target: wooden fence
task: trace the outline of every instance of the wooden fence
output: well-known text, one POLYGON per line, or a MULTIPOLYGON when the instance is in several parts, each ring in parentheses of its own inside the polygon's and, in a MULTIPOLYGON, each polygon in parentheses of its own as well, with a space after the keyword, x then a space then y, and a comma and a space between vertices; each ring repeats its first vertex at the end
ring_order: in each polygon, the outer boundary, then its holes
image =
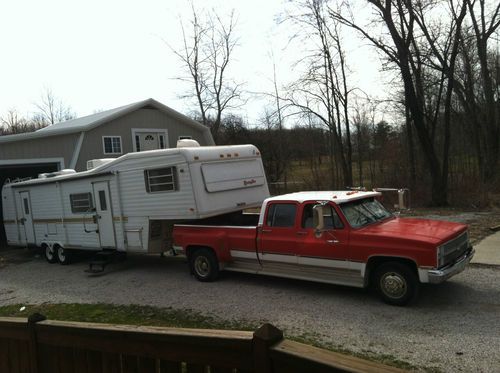
POLYGON ((254 332, 166 328, 55 321, 47 320, 41 315, 35 314, 27 318, 0 318, 0 373, 62 373, 69 372, 82 373, 117 372, 191 373, 288 372, 403 372, 399 369, 341 354, 331 352, 284 339, 281 331, 270 324, 266 324, 254 332))

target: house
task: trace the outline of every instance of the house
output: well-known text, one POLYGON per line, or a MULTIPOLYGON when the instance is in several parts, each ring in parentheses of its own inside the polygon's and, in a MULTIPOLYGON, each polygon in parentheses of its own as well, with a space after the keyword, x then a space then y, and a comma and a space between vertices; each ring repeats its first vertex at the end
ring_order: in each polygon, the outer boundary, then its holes
MULTIPOLYGON (((115 158, 130 152, 168 148, 174 148, 179 139, 194 139, 202 145, 214 145, 214 141, 208 128, 199 123, 153 99, 142 101, 49 126, 34 132, 11 135, 0 136, 0 188, 7 178, 17 178, 32 177, 45 172, 51 172, 67 168, 84 172, 88 159, 115 158)), ((0 229, 0 242, 3 241, 3 225, 0 229)))

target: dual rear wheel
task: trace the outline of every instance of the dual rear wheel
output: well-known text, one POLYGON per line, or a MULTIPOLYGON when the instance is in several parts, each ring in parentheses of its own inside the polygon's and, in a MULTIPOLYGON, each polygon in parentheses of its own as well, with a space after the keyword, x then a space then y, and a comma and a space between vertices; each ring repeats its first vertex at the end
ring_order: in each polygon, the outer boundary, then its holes
POLYGON ((192 274, 200 281, 205 282, 209 282, 214 280, 218 277, 219 273, 219 264, 217 260, 216 256, 212 250, 207 248, 199 248, 191 254, 189 259, 190 267, 192 274))

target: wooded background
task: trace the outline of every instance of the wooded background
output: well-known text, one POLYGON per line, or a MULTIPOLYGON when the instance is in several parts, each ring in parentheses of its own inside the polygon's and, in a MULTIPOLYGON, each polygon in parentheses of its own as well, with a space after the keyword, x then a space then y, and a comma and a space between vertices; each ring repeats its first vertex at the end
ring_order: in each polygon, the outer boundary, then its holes
MULTIPOLYGON (((237 63, 233 55, 238 47, 238 19, 234 12, 223 16, 212 10, 199 10, 192 6, 192 18, 179 21, 183 36, 182 44, 169 46, 187 72, 177 79, 189 83, 190 89, 181 96, 193 102, 193 117, 211 128, 216 144, 254 143, 262 152, 268 179, 274 192, 311 189, 342 189, 353 186, 411 188, 413 203, 440 206, 453 205, 484 207, 496 202, 500 187, 498 172, 500 152, 500 3, 493 0, 377 0, 353 1, 304 0, 286 3, 278 21, 289 35, 290 46, 299 46, 299 57, 294 65, 296 79, 286 82, 278 82, 274 58, 270 62, 274 65, 273 90, 260 92, 246 92, 244 83, 230 74, 230 67, 237 63), (382 62, 382 72, 392 84, 384 85, 385 95, 369 95, 353 85, 348 42, 351 33, 376 50, 382 62), (260 120, 250 122, 238 115, 238 110, 254 95, 267 98, 260 120)), ((22 118, 13 110, 2 118, 3 134, 32 130, 72 116, 71 110, 47 91, 38 106, 38 113, 31 119, 22 118)))

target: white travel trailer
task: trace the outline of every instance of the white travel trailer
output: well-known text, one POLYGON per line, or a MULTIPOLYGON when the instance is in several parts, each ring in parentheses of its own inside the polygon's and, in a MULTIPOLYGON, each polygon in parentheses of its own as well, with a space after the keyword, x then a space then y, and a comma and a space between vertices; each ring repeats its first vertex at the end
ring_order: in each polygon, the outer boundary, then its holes
POLYGON ((258 206, 269 194, 259 150, 253 145, 186 147, 130 153, 115 159, 89 160, 87 171, 64 170, 50 174, 42 174, 36 179, 7 182, 2 189, 3 218, 8 244, 15 246, 36 246, 44 248, 46 257, 49 262, 67 263, 72 250, 95 250, 112 249, 126 252, 159 253, 170 249, 170 232, 174 222, 186 220, 199 219, 258 206))

